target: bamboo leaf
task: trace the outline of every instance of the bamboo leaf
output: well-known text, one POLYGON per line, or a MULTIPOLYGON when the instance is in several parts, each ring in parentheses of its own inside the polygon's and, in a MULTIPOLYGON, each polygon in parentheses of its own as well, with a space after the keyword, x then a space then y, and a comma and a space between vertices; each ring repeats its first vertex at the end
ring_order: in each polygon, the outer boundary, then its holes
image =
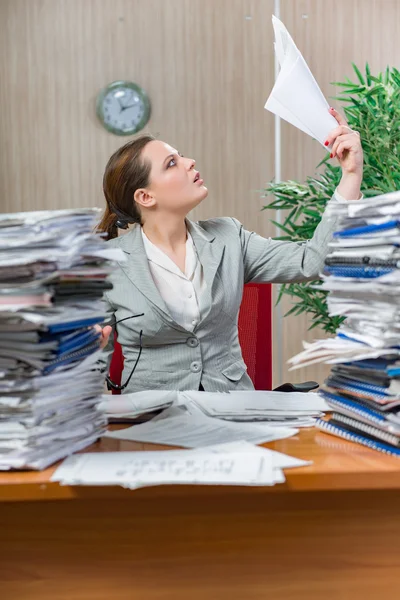
POLYGON ((297 305, 296 305, 294 306, 290 309, 290 310, 286 312, 284 316, 285 316, 285 317, 290 315, 297 311, 298 309, 297 305))
POLYGON ((293 234, 293 232, 291 231, 282 224, 274 220, 271 220, 271 223, 275 225, 277 227, 283 231, 285 231, 288 235, 292 236, 293 234))
POLYGON ((308 209, 304 209, 303 212, 308 215, 314 217, 318 219, 322 218, 321 217, 320 213, 317 213, 319 212, 308 209))
POLYGON ((365 81, 361 73, 361 72, 355 64, 356 63, 352 63, 353 68, 361 84, 365 85, 365 81))
POLYGON ((367 61, 365 69, 366 73, 366 81, 368 86, 372 85, 371 84, 371 77, 370 68, 368 63, 367 61))

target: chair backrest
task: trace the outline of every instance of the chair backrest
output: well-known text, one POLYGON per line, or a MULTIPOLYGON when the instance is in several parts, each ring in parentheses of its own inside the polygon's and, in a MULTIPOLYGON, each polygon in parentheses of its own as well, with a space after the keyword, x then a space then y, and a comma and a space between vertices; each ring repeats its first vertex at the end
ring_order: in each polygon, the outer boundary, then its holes
MULTIPOLYGON (((124 365, 124 358, 121 345, 117 342, 117 335, 115 331, 114 338, 114 349, 110 365, 109 374, 112 381, 117 384, 121 386, 121 381, 122 373, 124 365)), ((120 395, 122 391, 118 390, 112 390, 112 395, 120 395)))
MULTIPOLYGON (((247 366, 248 373, 256 389, 261 390, 270 390, 272 386, 272 291, 271 284, 255 284, 251 283, 245 285, 239 314, 238 329, 243 358, 247 366)), ((121 347, 115 337, 115 345, 110 367, 110 377, 116 383, 120 384, 124 360, 121 347)), ((113 391, 112 394, 120 394, 120 391, 113 391)))
POLYGON ((244 361, 247 366, 248 373, 256 390, 271 390, 272 386, 272 285, 251 283, 245 285, 239 315, 238 327, 240 344, 244 361))

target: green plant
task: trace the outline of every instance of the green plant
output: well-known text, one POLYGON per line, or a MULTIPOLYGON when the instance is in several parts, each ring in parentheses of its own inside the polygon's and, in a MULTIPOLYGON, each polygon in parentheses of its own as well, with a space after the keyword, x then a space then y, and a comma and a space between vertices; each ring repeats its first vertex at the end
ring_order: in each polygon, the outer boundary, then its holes
MULTIPOLYGON (((365 75, 353 64, 357 81, 348 80, 334 83, 341 91, 335 99, 345 104, 343 110, 350 126, 360 132, 364 154, 364 171, 362 192, 367 197, 400 189, 400 72, 395 68, 389 68, 375 76, 371 75, 369 64, 365 68, 365 75)), ((278 182, 270 182, 264 191, 265 198, 272 194, 275 198, 262 209, 270 209, 287 211, 282 223, 272 222, 285 234, 275 239, 301 241, 311 238, 328 201, 339 183, 341 175, 341 168, 330 163, 328 154, 317 167, 322 169, 315 177, 307 177, 305 184, 294 181, 278 182)), ((311 329, 319 325, 326 333, 334 333, 344 318, 330 316, 327 309, 326 293, 318 288, 320 280, 305 283, 285 284, 281 286, 278 301, 286 294, 293 298, 293 307, 284 315, 306 313, 312 316, 311 329)))

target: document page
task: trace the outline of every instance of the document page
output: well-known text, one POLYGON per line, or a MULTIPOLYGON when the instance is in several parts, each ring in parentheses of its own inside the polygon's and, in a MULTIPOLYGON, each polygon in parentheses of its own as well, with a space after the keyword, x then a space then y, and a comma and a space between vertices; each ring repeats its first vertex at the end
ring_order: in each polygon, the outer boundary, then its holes
POLYGON ((133 426, 119 431, 107 432, 104 436, 118 439, 186 447, 190 448, 213 445, 228 442, 243 440, 255 443, 262 443, 290 437, 296 434, 299 430, 285 427, 274 428, 260 423, 237 423, 227 422, 220 419, 207 417, 199 412, 156 420, 133 426))
POLYGON ((276 479, 271 458, 267 453, 217 452, 206 450, 196 452, 185 450, 170 451, 97 453, 90 453, 73 456, 66 460, 53 475, 52 480, 71 485, 119 485, 132 489, 145 486, 168 484, 245 485, 274 485, 276 479))
POLYGON ((280 72, 266 104, 265 108, 316 139, 327 149, 324 144, 330 131, 338 126, 337 122, 328 111, 329 105, 320 89, 307 64, 284 25, 280 20, 273 15, 272 19, 275 37, 275 51, 280 67, 280 72))

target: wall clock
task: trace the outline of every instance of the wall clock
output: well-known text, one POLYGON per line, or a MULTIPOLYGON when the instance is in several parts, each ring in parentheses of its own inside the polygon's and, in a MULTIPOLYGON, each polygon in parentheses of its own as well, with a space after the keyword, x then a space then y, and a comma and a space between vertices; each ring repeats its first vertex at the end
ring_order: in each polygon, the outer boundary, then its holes
POLYGON ((96 109, 97 115, 104 127, 109 131, 117 135, 133 135, 142 129, 147 123, 150 117, 150 101, 145 91, 135 83, 127 81, 115 81, 106 86, 98 95, 96 103, 96 109))

